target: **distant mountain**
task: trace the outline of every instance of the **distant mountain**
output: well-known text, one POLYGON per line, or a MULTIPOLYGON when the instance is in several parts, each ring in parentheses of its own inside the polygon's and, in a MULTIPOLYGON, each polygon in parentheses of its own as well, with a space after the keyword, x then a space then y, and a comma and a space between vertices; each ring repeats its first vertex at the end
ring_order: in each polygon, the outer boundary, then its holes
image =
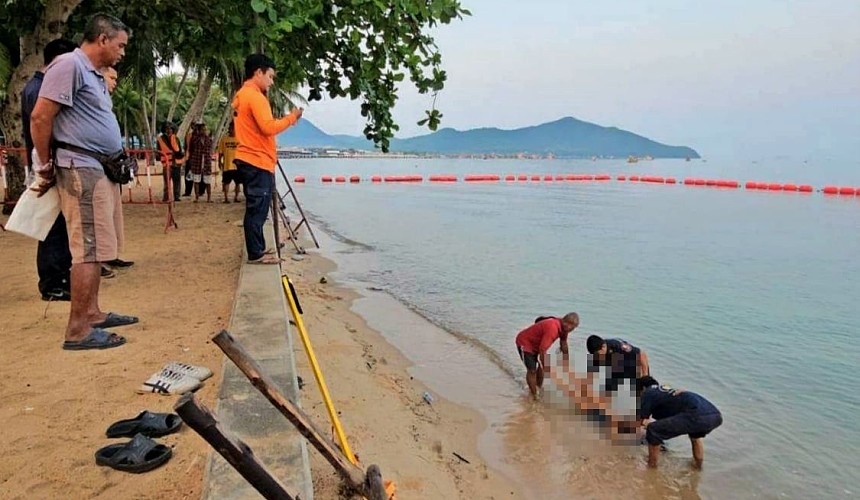
MULTIPOLYGON (((392 139, 391 151, 442 154, 501 154, 508 155, 520 153, 545 155, 551 153, 558 157, 604 157, 651 156, 657 158, 700 158, 699 154, 689 147, 665 145, 636 134, 613 127, 605 127, 569 117, 548 123, 512 130, 504 130, 496 128, 483 128, 459 131, 450 128, 442 129, 430 134, 404 139, 392 139)), ((278 136, 278 145, 304 147, 328 147, 340 149, 372 149, 372 143, 363 138, 344 135, 328 135, 306 120, 301 120, 299 124, 278 136)))

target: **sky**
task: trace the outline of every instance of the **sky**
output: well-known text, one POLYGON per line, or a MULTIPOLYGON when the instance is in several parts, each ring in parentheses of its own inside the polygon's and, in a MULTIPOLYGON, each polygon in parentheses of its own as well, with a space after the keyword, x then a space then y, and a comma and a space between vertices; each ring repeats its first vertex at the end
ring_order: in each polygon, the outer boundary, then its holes
MULTIPOLYGON (((731 0, 694 2, 687 0, 460 0, 473 15, 433 31, 449 78, 435 105, 444 114, 441 126, 463 130, 480 127, 519 128, 570 116, 606 126, 616 126, 667 144, 692 146, 705 156, 808 158, 839 153, 855 159, 860 152, 860 0, 731 0)), ((357 102, 346 99, 326 100, 309 105, 305 117, 327 132, 360 135, 364 125, 357 102)), ((404 81, 394 116, 401 128, 396 137, 408 137, 430 133, 416 124, 433 101, 404 81)))

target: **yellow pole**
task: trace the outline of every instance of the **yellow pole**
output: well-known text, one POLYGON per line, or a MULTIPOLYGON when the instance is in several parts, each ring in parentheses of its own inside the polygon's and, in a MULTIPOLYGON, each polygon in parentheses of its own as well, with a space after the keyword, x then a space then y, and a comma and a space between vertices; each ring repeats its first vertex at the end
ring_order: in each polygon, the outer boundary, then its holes
POLYGON ((289 279, 286 275, 282 275, 282 283, 284 291, 289 303, 290 309, 292 314, 310 362, 312 369, 321 391, 323 399, 343 451, 352 464, 357 464, 357 460, 353 454, 347 442, 345 434, 342 428, 317 361, 301 316, 298 309, 296 299, 291 291, 291 283, 289 279))

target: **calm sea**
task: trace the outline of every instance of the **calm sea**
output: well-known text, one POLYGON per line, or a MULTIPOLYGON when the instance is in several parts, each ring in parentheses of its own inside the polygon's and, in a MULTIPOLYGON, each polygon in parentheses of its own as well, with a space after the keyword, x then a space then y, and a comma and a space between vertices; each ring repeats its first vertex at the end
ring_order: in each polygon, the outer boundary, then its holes
POLYGON ((702 161, 660 160, 629 164, 623 161, 416 160, 412 159, 348 160, 316 159, 285 162, 289 175, 305 175, 309 182, 293 185, 317 232, 324 232, 324 252, 339 264, 338 279, 364 292, 355 308, 417 364, 413 370, 441 395, 479 409, 491 423, 480 447, 491 463, 521 482, 527 495, 534 498, 610 498, 630 494, 644 498, 841 498, 860 496, 860 392, 856 378, 860 353, 860 198, 616 182, 615 174, 663 175, 813 184, 860 185, 860 164, 817 160, 702 161), (528 404, 522 380, 524 371, 513 348, 514 335, 539 315, 562 314, 577 310, 583 321, 571 339, 576 361, 582 367, 585 337, 592 332, 621 337, 646 350, 656 379, 703 394, 723 411, 725 424, 706 439, 706 468, 700 473, 690 473, 688 440, 672 440, 658 472, 644 469, 644 448, 614 446, 589 436, 589 426, 572 417, 562 398, 551 395, 538 408, 528 404), (611 182, 463 183, 463 174, 613 174, 611 182), (462 179, 454 184, 370 184, 370 175, 453 174, 462 179), (361 175, 360 184, 322 184, 320 175, 361 175))

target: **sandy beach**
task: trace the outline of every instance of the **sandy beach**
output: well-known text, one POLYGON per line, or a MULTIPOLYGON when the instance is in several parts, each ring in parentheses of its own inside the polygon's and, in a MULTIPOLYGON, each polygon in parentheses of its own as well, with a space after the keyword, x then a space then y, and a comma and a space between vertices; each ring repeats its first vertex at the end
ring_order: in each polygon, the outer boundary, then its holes
MULTIPOLYGON (((166 206, 125 204, 126 246, 120 256, 137 264, 102 282, 101 305, 104 310, 140 316, 141 323, 115 330, 129 339, 126 346, 104 351, 68 352, 60 349, 69 303, 40 301, 36 286, 35 241, 9 232, 0 233, 0 252, 5 258, 0 274, 4 286, 0 308, 5 346, 0 355, 4 376, 0 382, 0 420, 4 428, 0 441, 5 452, 0 459, 0 498, 199 498, 203 488, 203 470, 210 447, 190 429, 157 440, 172 447, 175 456, 163 467, 138 476, 96 466, 93 455, 99 447, 122 441, 105 438, 104 431, 115 420, 132 417, 142 410, 169 412, 176 398, 136 394, 135 389, 165 363, 172 360, 207 366, 216 373, 196 394, 203 403, 212 408, 221 378, 222 352, 208 339, 228 324, 241 262, 243 204, 220 204, 221 194, 215 191, 212 204, 180 202, 175 210, 179 229, 164 232, 166 206)), ((436 397, 430 405, 421 398, 426 388, 408 374, 409 361, 349 309, 355 293, 319 279, 334 270, 334 263, 312 253, 299 263, 288 259, 284 267, 296 285, 319 362, 352 447, 364 466, 378 464, 386 478, 396 481, 398 498, 520 498, 516 486, 489 467, 478 453, 478 436, 487 424, 476 412, 436 397)), ((300 403, 322 429, 329 428, 327 415, 299 339, 294 339, 296 365, 305 384, 300 403)), ((338 479, 329 464, 311 450, 316 499, 340 498, 338 479)), ((134 190, 134 200, 146 199, 146 188, 134 190)), ((154 194, 161 190, 154 178, 154 194)))

